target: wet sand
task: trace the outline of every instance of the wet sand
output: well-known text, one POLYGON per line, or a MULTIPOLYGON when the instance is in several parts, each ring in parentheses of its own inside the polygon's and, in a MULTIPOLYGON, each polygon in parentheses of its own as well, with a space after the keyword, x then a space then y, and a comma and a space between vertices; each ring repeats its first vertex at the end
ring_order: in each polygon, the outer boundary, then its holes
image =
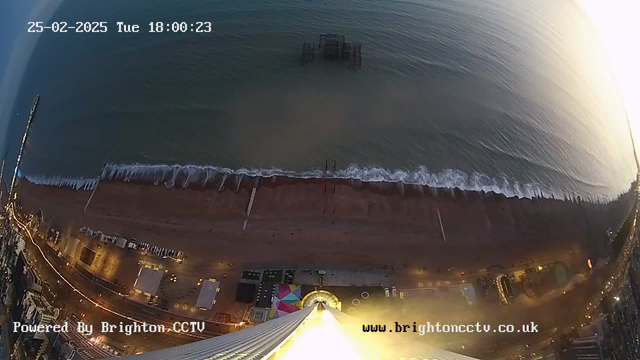
POLYGON ((192 267, 206 267, 220 261, 233 262, 246 268, 328 264, 338 267, 362 266, 378 268, 387 266, 409 271, 436 271, 453 267, 460 270, 473 271, 493 265, 509 266, 543 258, 574 257, 577 262, 594 255, 606 239, 606 228, 617 229, 632 206, 632 192, 625 194, 618 200, 605 205, 549 199, 526 199, 508 198, 497 194, 432 188, 394 183, 366 183, 344 180, 261 178, 246 229, 242 230, 255 178, 227 178, 223 187, 168 188, 151 184, 101 181, 86 212, 82 212, 91 192, 48 186, 34 185, 24 180, 19 184, 18 197, 26 211, 33 212, 42 207, 47 221, 53 215, 53 224, 74 237, 80 227, 87 226, 111 234, 116 232, 152 244, 184 251, 192 267), (442 235, 438 213, 442 221, 446 242, 442 235))

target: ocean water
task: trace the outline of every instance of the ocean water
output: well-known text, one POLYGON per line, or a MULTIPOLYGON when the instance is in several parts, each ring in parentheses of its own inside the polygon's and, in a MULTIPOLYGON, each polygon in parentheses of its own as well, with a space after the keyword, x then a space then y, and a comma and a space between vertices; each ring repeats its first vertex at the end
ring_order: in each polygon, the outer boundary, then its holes
POLYGON ((15 158, 33 96, 41 93, 41 100, 24 155, 22 174, 39 183, 85 187, 100 174, 103 163, 111 163, 109 176, 167 179, 167 172, 191 171, 196 178, 209 171, 310 177, 324 176, 325 161, 338 170, 330 176, 378 181, 384 180, 495 191, 518 196, 565 196, 569 194, 595 199, 611 198, 628 189, 636 171, 625 111, 596 34, 577 5, 572 0, 510 1, 397 1, 297 0, 195 1, 157 0, 93 2, 65 0, 50 21, 108 21, 107 34, 43 33, 28 63, 12 115, 8 159, 15 158), (352 72, 343 64, 318 61, 300 67, 299 55, 303 41, 317 42, 319 33, 342 33, 349 42, 362 43, 363 68, 352 72), (147 33, 150 21, 212 22, 212 33, 147 33), (116 21, 142 25, 141 34, 116 33, 116 21))

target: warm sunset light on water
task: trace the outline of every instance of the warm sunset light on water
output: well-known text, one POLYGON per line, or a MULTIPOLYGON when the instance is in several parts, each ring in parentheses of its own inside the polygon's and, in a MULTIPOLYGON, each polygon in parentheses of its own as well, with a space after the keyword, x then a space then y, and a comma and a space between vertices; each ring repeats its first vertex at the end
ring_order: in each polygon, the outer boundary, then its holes
POLYGON ((580 0, 586 13, 592 21, 596 30, 600 36, 601 41, 619 86, 634 133, 637 147, 640 131, 640 48, 638 44, 638 36, 640 32, 640 22, 637 18, 640 14, 640 2, 633 0, 614 0, 610 1, 594 0, 580 0))

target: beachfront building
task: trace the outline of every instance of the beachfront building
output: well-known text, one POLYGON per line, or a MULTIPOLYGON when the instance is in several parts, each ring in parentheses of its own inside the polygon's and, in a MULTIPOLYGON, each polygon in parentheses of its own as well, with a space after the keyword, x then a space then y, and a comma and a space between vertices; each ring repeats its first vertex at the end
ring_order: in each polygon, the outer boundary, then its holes
POLYGON ((211 310, 216 301, 217 294, 220 290, 220 282, 213 279, 208 279, 200 282, 201 286, 199 295, 195 307, 200 309, 207 310, 211 310))
POLYGON ((584 338, 572 339, 571 342, 573 353, 576 360, 603 360, 604 358, 605 351, 603 348, 603 336, 593 336, 584 338))
POLYGON ((429 346, 422 343, 409 340, 399 340, 395 336, 386 341, 382 337, 388 337, 387 333, 376 335, 362 334, 362 325, 349 316, 331 307, 326 303, 309 301, 310 306, 305 307, 300 310, 242 330, 225 335, 180 346, 130 357, 137 360, 183 359, 188 360, 220 358, 229 359, 302 359, 317 358, 358 360, 359 359, 399 359, 460 360, 475 360, 473 358, 429 346))
MULTIPOLYGON (((59 309, 52 306, 39 294, 29 291, 25 295, 23 301, 24 310, 23 317, 23 323, 37 326, 42 325, 44 326, 50 324, 58 318, 60 311, 59 309)), ((33 335, 33 339, 40 340, 45 340, 46 334, 42 332, 35 332, 33 335)))

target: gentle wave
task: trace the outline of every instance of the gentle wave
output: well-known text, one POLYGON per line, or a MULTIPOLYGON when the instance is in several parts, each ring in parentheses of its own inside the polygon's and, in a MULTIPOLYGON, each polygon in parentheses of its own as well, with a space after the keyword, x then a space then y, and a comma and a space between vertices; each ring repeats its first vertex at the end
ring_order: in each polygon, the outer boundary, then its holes
MULTIPOLYGON (((427 186, 433 188, 458 188, 462 190, 492 192, 502 194, 508 197, 529 198, 539 197, 570 200, 575 201, 578 195, 588 202, 603 203, 609 202, 618 197, 597 196, 589 194, 577 194, 536 184, 524 184, 504 178, 498 178, 475 172, 470 175, 462 171, 450 169, 435 173, 422 166, 413 171, 401 170, 389 170, 377 167, 361 167, 353 164, 345 169, 334 172, 330 171, 314 170, 299 172, 274 168, 265 169, 257 168, 248 168, 232 169, 223 167, 191 165, 106 164, 101 175, 101 180, 127 182, 136 181, 152 183, 157 186, 161 185, 168 188, 213 185, 220 182, 218 175, 226 176, 271 177, 275 176, 305 179, 317 179, 326 178, 359 180, 365 182, 391 182, 427 186)), ((97 185, 97 179, 64 177, 26 176, 29 181, 41 185, 69 187, 78 190, 91 190, 97 185)))

